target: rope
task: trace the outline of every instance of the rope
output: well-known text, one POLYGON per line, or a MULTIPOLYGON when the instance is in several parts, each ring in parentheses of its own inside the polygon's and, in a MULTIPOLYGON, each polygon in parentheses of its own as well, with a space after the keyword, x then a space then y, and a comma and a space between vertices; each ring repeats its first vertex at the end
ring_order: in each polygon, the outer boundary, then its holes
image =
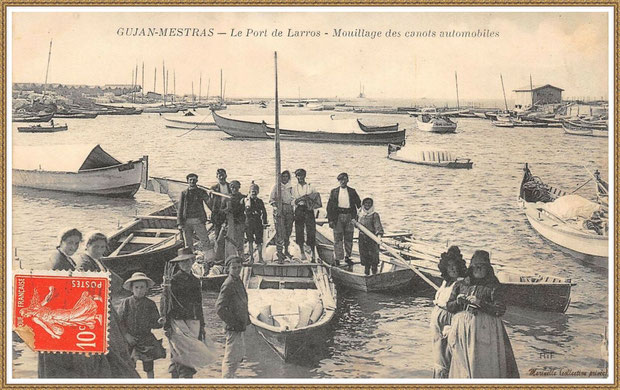
POLYGON ((193 131, 194 130, 207 119, 208 116, 205 116, 202 120, 191 129, 184 133, 176 137, 181 137, 193 131))

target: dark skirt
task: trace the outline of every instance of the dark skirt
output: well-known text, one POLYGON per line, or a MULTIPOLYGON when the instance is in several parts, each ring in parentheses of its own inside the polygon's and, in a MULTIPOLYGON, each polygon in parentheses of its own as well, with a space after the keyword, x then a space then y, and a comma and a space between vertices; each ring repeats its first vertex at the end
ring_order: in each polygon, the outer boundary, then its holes
POLYGON ((379 261, 379 245, 367 236, 360 232, 358 241, 359 245, 360 260, 362 265, 378 265, 379 261))

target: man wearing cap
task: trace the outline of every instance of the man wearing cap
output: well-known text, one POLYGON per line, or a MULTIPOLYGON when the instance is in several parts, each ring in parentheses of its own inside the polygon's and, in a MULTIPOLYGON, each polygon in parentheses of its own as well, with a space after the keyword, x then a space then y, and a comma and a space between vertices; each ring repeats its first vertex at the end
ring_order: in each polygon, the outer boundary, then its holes
POLYGON ((302 260, 306 260, 304 248, 304 241, 308 244, 312 253, 312 261, 315 262, 315 250, 316 222, 314 214, 314 210, 322 207, 320 195, 310 184, 305 181, 306 175, 306 170, 299 168, 295 172, 298 183, 292 186, 292 193, 294 201, 294 217, 296 238, 296 242, 300 249, 302 260), (304 230, 306 231, 307 239, 304 239, 304 230))
POLYGON ((191 266, 195 258, 190 248, 180 248, 177 256, 169 262, 177 265, 177 269, 171 278, 169 290, 165 290, 162 299, 162 314, 165 318, 164 329, 168 332, 171 349, 171 362, 169 369, 172 378, 192 378, 198 368, 204 367, 206 362, 202 362, 195 358, 207 355, 206 347, 200 340, 204 340, 204 318, 202 304, 201 286, 200 282, 191 272, 191 266), (191 366, 187 365, 191 357, 191 366))
POLYGON ((273 208, 274 218, 274 223, 276 227, 276 231, 281 228, 277 222, 279 214, 282 214, 283 226, 282 236, 283 242, 277 243, 279 245, 283 245, 286 256, 290 256, 288 247, 289 247, 290 236, 292 232, 294 218, 293 207, 293 202, 292 187, 290 182, 291 176, 289 171, 286 170, 280 173, 281 188, 282 208, 281 213, 277 208, 277 202, 276 198, 277 194, 277 188, 275 184, 271 191, 269 202, 273 208))
MULTIPOLYGON (((234 180, 230 182, 231 193, 231 197, 225 201, 221 210, 227 217, 226 224, 225 259, 232 255, 242 255, 244 251, 245 237, 245 196, 239 192, 241 185, 239 181, 234 180)), ((229 264, 225 263, 226 267, 229 264)))
POLYGON ((195 173, 189 173, 186 177, 188 188, 183 191, 178 204, 177 217, 177 222, 178 228, 182 231, 185 244, 186 247, 193 249, 193 237, 194 233, 198 236, 201 242, 203 252, 205 252, 213 247, 209 239, 207 230, 205 226, 207 219, 203 204, 209 202, 210 198, 207 192, 203 189, 197 187, 198 177, 195 173))
POLYGON ((250 323, 248 307, 248 296, 240 276, 242 268, 242 259, 238 256, 233 255, 226 260, 229 265, 229 276, 222 285, 216 304, 216 310, 217 314, 225 323, 226 337, 224 358, 222 364, 222 378, 234 378, 236 370, 243 359, 245 355, 245 345, 244 332, 250 323))
POLYGON ((334 256, 336 265, 340 265, 340 261, 344 256, 345 262, 349 265, 353 264, 350 258, 352 250, 352 246, 354 229, 353 221, 357 216, 357 211, 361 206, 361 200, 355 189, 347 186, 348 182, 348 174, 343 172, 338 175, 339 187, 332 189, 327 206, 327 217, 329 222, 329 226, 333 229, 334 239, 334 256))

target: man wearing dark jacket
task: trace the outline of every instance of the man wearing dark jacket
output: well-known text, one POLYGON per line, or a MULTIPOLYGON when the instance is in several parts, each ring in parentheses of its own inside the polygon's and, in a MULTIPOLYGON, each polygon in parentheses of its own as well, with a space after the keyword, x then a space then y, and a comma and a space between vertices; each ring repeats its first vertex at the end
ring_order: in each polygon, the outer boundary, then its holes
POLYGON ((351 256, 353 241, 354 226, 352 221, 357 218, 357 211, 361 206, 361 200, 355 189, 348 187, 348 174, 343 172, 338 175, 339 187, 332 189, 327 206, 327 215, 329 226, 333 229, 334 239, 334 258, 336 265, 340 265, 340 261, 344 257, 347 264, 352 266, 351 256))
POLYGON ((216 311, 218 315, 225 323, 226 337, 224 358, 222 364, 222 378, 234 378, 237 369, 239 365, 243 360, 245 355, 245 345, 244 332, 250 323, 248 308, 248 296, 240 276, 242 265, 242 259, 237 256, 231 256, 225 261, 229 264, 229 275, 222 286, 216 304, 216 311))
POLYGON ((177 224, 179 229, 183 234, 185 246, 193 250, 193 237, 194 233, 198 236, 201 242, 203 251, 205 252, 213 247, 209 239, 207 230, 205 226, 207 219, 203 204, 209 202, 210 198, 207 192, 197 186, 198 176, 193 173, 189 173, 186 177, 188 188, 181 193, 177 213, 177 224))

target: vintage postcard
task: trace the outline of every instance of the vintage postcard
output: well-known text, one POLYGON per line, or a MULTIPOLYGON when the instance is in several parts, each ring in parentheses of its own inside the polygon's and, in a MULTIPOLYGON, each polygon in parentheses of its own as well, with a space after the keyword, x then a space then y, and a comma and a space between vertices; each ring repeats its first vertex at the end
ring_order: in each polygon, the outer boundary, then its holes
POLYGON ((227 384, 407 385, 552 384, 602 385, 615 383, 615 286, 617 117, 614 85, 617 56, 617 4, 576 7, 113 7, 5 6, 5 82, 6 274, 5 296, 4 378, 8 384, 86 384, 106 380, 132 385, 227 384))

